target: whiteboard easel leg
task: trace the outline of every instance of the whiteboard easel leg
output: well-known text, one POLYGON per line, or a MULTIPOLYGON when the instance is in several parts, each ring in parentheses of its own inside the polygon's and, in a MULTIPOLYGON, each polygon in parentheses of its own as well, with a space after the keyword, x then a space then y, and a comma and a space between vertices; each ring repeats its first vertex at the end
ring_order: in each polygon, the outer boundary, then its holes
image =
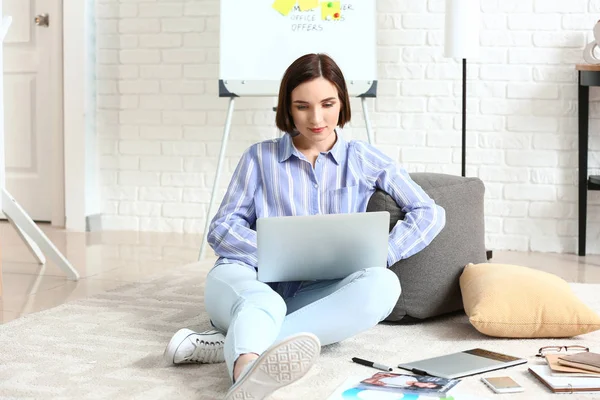
POLYGON ((218 188, 220 175, 226 151, 226 148, 231 126, 232 117, 234 106, 235 98, 231 96, 228 108, 222 141, 215 178, 213 185, 210 201, 206 216, 206 220, 203 235, 200 252, 198 260, 200 261, 204 256, 207 239, 207 236, 210 223, 210 217, 218 188))
POLYGON ((369 144, 373 144, 372 132, 372 128, 370 122, 370 120, 368 114, 368 110, 366 101, 366 97, 362 97, 361 100, 362 107, 365 120, 365 125, 366 127, 368 140, 369 144))
POLYGON ((14 228, 18 234, 27 246, 30 252, 34 257, 38 263, 42 265, 46 263, 46 259, 39 247, 15 222, 13 219, 6 215, 9 222, 14 228))
POLYGON ((74 280, 79 280, 79 274, 29 216, 25 211, 6 190, 2 187, 2 208, 7 217, 16 228, 18 233, 25 241, 38 260, 45 262, 42 251, 48 255, 56 265, 64 271, 69 279, 74 280))

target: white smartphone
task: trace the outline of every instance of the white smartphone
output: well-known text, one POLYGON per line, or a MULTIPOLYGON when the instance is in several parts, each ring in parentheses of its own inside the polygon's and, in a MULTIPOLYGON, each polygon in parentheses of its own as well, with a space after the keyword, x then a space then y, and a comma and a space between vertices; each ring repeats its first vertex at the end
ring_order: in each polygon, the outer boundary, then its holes
POLYGON ((523 392, 524 388, 511 378, 507 376, 499 376, 497 377, 487 377, 481 378, 484 383, 488 386, 496 393, 510 393, 523 392))

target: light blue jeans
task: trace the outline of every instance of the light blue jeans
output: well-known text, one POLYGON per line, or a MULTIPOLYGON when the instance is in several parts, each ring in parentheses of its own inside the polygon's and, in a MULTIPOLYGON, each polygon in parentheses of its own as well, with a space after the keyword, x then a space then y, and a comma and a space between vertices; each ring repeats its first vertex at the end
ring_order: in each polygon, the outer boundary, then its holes
POLYGON ((304 282, 295 296, 284 299, 268 285, 257 280, 257 272, 244 265, 230 263, 217 265, 208 273, 205 289, 205 307, 214 326, 226 334, 225 347, 225 358, 230 376, 233 376, 234 363, 241 354, 250 353, 260 354, 277 342, 293 334, 307 332, 315 334, 323 345, 339 342, 375 326, 390 314, 398 300, 401 291, 398 276, 387 268, 368 268, 354 273, 343 279, 335 280, 304 282))

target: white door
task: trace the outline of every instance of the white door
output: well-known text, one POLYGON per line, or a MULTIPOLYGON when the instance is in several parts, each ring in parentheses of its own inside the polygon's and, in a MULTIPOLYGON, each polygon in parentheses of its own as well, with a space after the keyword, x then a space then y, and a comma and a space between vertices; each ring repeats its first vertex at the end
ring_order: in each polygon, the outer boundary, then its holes
POLYGON ((3 0, 3 15, 12 16, 13 21, 4 42, 4 87, 6 183, 7 189, 34 221, 51 221, 56 187, 55 170, 53 153, 61 126, 61 116, 56 114, 61 112, 62 96, 57 82, 62 83, 61 69, 54 63, 62 54, 55 32, 60 32, 61 16, 51 13, 60 9, 60 0, 3 0), (49 27, 35 24, 36 15, 49 13, 49 27))

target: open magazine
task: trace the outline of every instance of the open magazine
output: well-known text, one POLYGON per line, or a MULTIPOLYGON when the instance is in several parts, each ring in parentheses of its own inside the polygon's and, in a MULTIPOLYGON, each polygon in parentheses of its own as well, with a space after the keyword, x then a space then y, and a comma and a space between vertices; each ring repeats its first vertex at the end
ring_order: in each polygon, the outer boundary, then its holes
POLYGON ((447 392, 453 387, 461 381, 457 379, 449 379, 423 375, 412 375, 383 372, 379 372, 369 378, 362 380, 358 386, 366 389, 409 394, 415 394, 439 397, 446 397, 447 392))
POLYGON ((348 379, 329 399, 334 400, 342 399, 345 400, 369 398, 370 399, 377 399, 380 392, 382 399, 391 400, 395 399, 394 394, 398 395, 397 399, 406 398, 405 395, 411 395, 411 399, 450 399, 454 398, 448 395, 448 391, 461 381, 457 379, 448 379, 429 376, 399 374, 383 372, 379 372, 368 378, 360 380, 356 380, 348 379))

